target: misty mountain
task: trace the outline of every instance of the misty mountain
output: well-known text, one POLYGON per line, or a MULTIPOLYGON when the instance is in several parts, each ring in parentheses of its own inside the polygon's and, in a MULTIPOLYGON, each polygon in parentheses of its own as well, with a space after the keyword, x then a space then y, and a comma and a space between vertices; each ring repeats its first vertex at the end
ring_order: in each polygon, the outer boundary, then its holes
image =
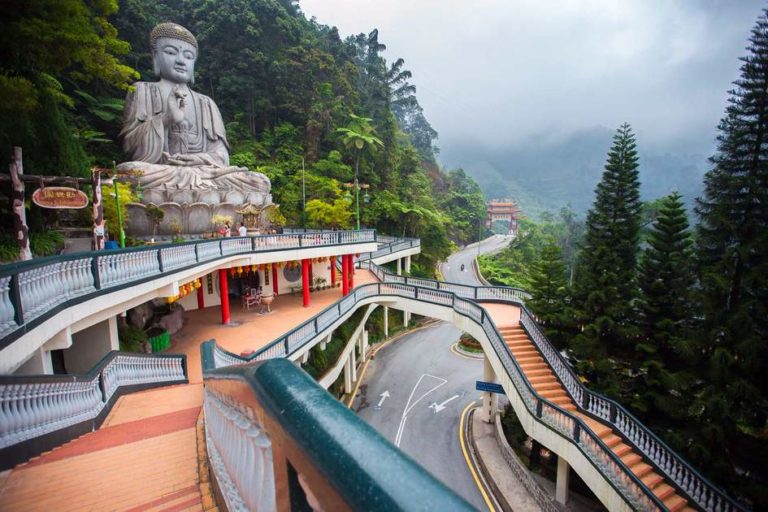
MULTIPOLYGON (((614 130, 600 127, 575 133, 558 140, 532 140, 526 144, 493 149, 469 144, 444 145, 440 158, 448 168, 461 167, 479 183, 487 198, 510 197, 517 201, 528 217, 534 218, 544 210, 556 211, 570 203, 576 212, 585 213, 593 204, 595 187, 602 175, 614 130)), ((702 189, 702 178, 707 168, 707 156, 700 154, 655 153, 644 150, 639 140, 641 194, 643 200, 655 199, 676 190, 682 194, 687 204, 691 205, 702 189)))

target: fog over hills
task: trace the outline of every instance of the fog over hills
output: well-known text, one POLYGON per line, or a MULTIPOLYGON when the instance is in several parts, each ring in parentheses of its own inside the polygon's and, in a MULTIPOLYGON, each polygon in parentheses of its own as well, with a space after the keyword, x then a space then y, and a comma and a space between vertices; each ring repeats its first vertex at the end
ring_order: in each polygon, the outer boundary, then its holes
MULTIPOLYGON (((453 143, 441 152, 440 159, 447 167, 462 167, 477 180, 488 198, 503 197, 514 197, 529 217, 535 218, 543 210, 557 211, 568 203, 578 212, 583 213, 593 205, 595 187, 601 177, 615 130, 603 127, 597 127, 590 130, 577 131, 559 140, 531 140, 528 144, 512 145, 506 147, 490 148, 475 144, 453 143)), ((639 139, 641 193, 644 200, 655 199, 676 190, 682 194, 689 206, 702 189, 702 178, 707 168, 707 155, 702 152, 658 152, 644 150, 639 139)))

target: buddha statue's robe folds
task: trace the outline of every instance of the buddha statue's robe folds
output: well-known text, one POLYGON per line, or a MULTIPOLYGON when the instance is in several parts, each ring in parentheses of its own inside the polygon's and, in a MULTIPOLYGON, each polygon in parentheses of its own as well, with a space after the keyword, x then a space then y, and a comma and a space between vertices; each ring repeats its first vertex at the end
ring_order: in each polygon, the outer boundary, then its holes
POLYGON ((175 91, 164 91, 160 83, 137 82, 127 96, 121 137, 124 150, 132 160, 118 165, 120 171, 139 171, 138 181, 150 202, 204 202, 212 204, 225 202, 262 204, 269 201, 270 181, 264 174, 249 171, 245 167, 229 166, 229 150, 223 120, 216 104, 208 96, 186 89, 182 102, 186 103, 182 122, 167 126, 163 123, 168 96, 175 91))

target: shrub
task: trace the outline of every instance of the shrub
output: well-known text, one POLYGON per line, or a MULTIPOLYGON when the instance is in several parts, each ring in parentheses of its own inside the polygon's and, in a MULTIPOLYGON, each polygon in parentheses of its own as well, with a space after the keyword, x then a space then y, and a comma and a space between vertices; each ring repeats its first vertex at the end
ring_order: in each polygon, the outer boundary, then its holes
POLYGON ((118 329, 119 347, 121 351, 128 352, 140 352, 142 343, 148 341, 148 335, 144 330, 130 325, 119 325, 118 329))

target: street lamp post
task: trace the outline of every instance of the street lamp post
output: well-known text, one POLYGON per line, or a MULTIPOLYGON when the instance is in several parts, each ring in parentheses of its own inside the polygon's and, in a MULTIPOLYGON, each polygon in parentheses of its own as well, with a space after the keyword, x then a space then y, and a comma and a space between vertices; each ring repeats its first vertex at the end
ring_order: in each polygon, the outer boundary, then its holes
MULTIPOLYGON (((360 199, 359 195, 360 189, 366 190, 364 197, 364 202, 368 204, 369 198, 367 191, 370 185, 366 183, 359 183, 356 175, 353 183, 345 183, 344 186, 348 188, 354 188, 355 192, 356 214, 356 229, 359 230, 360 228, 360 199)), ((349 202, 351 202, 351 195, 347 191, 347 197, 349 202)))

